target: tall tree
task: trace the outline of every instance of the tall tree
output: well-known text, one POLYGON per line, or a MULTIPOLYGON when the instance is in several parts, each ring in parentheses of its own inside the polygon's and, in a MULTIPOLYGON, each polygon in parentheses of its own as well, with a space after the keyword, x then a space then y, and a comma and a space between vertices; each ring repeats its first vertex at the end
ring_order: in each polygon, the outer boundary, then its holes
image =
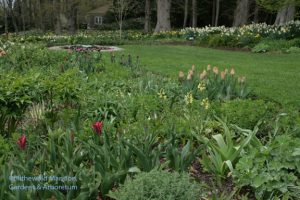
POLYGON ((197 0, 193 0, 192 3, 192 25, 193 27, 197 27, 197 19, 198 15, 197 10, 197 0))
POLYGON ((2 0, 1 3, 3 8, 4 14, 4 22, 5 30, 5 34, 8 35, 8 17, 6 4, 5 0, 2 0))
POLYGON ((296 5, 300 5, 300 0, 256 0, 259 5, 268 10, 277 12, 277 16, 274 24, 277 25, 284 24, 288 22, 289 21, 294 20, 295 16, 295 11, 296 11, 295 7, 296 5))
POLYGON ((171 0, 157 0, 157 22, 155 30, 155 32, 167 31, 171 30, 170 12, 171 6, 171 0))
POLYGON ((75 1, 71 1, 70 9, 69 14, 70 12, 69 19, 69 30, 71 34, 74 34, 76 32, 77 28, 77 18, 78 10, 79 2, 75 1))
POLYGON ((127 16, 128 12, 132 11, 135 6, 136 2, 132 0, 114 0, 113 3, 113 11, 115 15, 116 20, 119 26, 119 35, 121 39, 122 37, 123 23, 125 19, 127 16))
POLYGON ((6 0, 7 9, 10 16, 11 17, 15 32, 18 33, 18 26, 16 21, 16 17, 14 11, 14 6, 13 8, 14 2, 13 0, 6 0))
POLYGON ((258 23, 259 22, 258 18, 259 20, 259 5, 258 7, 257 3, 255 3, 255 7, 253 21, 254 23, 258 23))
POLYGON ((286 23, 292 20, 294 20, 295 16, 295 4, 291 3, 292 4, 288 4, 279 9, 277 13, 276 19, 274 24, 277 25, 281 25, 286 23))
POLYGON ((144 32, 146 33, 150 32, 151 28, 151 0, 145 0, 145 17, 144 32))
POLYGON ((60 0, 54 0, 55 4, 56 2, 55 7, 57 11, 56 17, 55 28, 55 33, 57 34, 61 34, 62 30, 61 18, 62 12, 62 4, 60 0))
POLYGON ((220 0, 213 0, 212 3, 213 3, 212 10, 212 26, 218 26, 219 19, 220 7, 220 0))
POLYGON ((27 14, 25 12, 26 8, 25 10, 26 2, 25 0, 21 0, 20 7, 21 14, 22 28, 24 32, 26 30, 26 26, 25 15, 27 14))
POLYGON ((189 3, 189 0, 185 0, 184 7, 184 14, 183 27, 184 29, 187 25, 188 16, 189 12, 188 14, 189 3))
POLYGON ((245 25, 248 21, 250 5, 251 1, 249 0, 237 0, 237 5, 235 11, 233 25, 234 26, 236 27, 237 26, 245 25))

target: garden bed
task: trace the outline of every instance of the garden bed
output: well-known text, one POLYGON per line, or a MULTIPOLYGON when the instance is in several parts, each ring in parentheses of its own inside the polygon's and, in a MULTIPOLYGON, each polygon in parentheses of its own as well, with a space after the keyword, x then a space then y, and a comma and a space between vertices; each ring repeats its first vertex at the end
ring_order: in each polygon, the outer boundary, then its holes
MULTIPOLYGON (((1 199, 17 199, 19 195, 37 199, 49 199, 54 197, 58 199, 120 199, 128 196, 142 197, 136 199, 148 199, 155 195, 161 195, 156 199, 265 199, 286 197, 292 199, 297 199, 299 184, 300 141, 299 134, 300 117, 298 112, 283 109, 281 105, 265 99, 253 93, 244 74, 233 68, 221 68, 209 65, 189 65, 188 69, 170 69, 178 75, 172 78, 145 69, 142 64, 146 56, 125 55, 121 53, 101 54, 105 49, 82 45, 65 46, 64 51, 51 51, 43 45, 10 44, 1 58, 0 83, 0 165, 1 199), (13 181, 13 177, 38 177, 42 175, 48 177, 68 177, 77 181, 69 182, 50 180, 37 182, 33 181, 13 181), (39 185, 47 189, 31 191, 11 189, 23 184, 32 188, 39 185), (47 186, 63 186, 69 189, 52 189, 47 186)), ((149 61, 161 63, 162 68, 171 64, 162 53, 174 51, 172 59, 178 67, 181 53, 179 46, 172 46, 165 52, 155 46, 149 61)), ((192 48, 183 57, 191 56, 198 58, 194 52, 201 48, 192 48)), ((211 54, 216 50, 203 49, 205 53, 211 54)), ((138 53, 144 48, 136 46, 138 53)))
POLYGON ((51 50, 58 50, 75 51, 79 52, 81 51, 98 52, 108 52, 121 51, 124 49, 117 47, 113 46, 109 46, 93 45, 84 45, 79 44, 75 45, 71 45, 53 46, 48 48, 51 50))

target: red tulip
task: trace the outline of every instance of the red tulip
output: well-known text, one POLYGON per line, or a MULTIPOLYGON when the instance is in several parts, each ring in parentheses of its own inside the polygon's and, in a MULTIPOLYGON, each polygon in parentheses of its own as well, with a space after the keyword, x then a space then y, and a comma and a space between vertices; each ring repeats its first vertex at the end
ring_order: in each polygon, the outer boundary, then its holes
POLYGON ((95 123, 92 125, 92 127, 97 134, 100 135, 102 134, 102 130, 103 122, 99 122, 99 121, 95 123))
POLYGON ((17 143, 19 146, 21 150, 25 150, 26 146, 26 135, 24 134, 18 139, 17 143))

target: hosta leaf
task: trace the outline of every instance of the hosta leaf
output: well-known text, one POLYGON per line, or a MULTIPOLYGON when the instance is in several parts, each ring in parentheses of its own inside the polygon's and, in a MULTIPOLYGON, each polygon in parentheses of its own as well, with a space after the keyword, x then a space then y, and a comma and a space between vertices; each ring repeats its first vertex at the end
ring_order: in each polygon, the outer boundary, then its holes
POLYGON ((128 172, 133 173, 140 173, 141 171, 138 167, 134 166, 136 167, 131 167, 128 171, 128 172))
POLYGON ((225 161, 225 162, 231 172, 233 172, 234 169, 231 161, 229 160, 225 161))
POLYGON ((226 152, 227 150, 227 146, 224 140, 222 135, 220 134, 212 136, 216 141, 219 147, 220 147, 220 151, 222 152, 226 152))
POLYGON ((300 156, 300 148, 295 148, 293 154, 292 152, 292 156, 300 156))
POLYGON ((256 176, 253 180, 253 186, 257 188, 261 186, 264 182, 264 177, 260 176, 256 176))
POLYGON ((188 141, 188 142, 183 148, 181 153, 181 157, 182 159, 186 158, 190 150, 190 141, 188 141))

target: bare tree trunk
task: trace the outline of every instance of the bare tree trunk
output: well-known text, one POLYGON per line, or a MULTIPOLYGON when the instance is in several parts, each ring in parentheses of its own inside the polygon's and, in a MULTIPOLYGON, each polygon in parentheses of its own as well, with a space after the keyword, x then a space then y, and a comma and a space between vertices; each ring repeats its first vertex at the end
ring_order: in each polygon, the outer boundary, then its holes
POLYGON ((7 8, 5 3, 4 0, 2 0, 3 7, 4 11, 4 17, 5 29, 5 33, 7 37, 8 35, 8 25, 7 12, 7 8))
POLYGON ((256 3, 254 13, 254 18, 253 19, 254 23, 258 23, 259 11, 259 7, 256 3))
POLYGON ((24 32, 26 28, 25 15, 25 9, 24 9, 26 2, 25 0, 22 0, 21 3, 20 7, 21 5, 21 13, 22 27, 22 28, 24 32))
POLYGON ((75 34, 76 30, 76 24, 77 18, 76 20, 77 16, 77 9, 76 5, 72 5, 71 7, 71 11, 70 24, 70 32, 71 34, 75 34))
POLYGON ((197 0, 193 0, 192 5, 192 9, 193 7, 192 12, 192 25, 193 27, 197 27, 197 0))
POLYGON ((119 15, 118 19, 120 20, 118 20, 119 26, 119 38, 122 39, 123 22, 124 15, 125 3, 127 3, 122 0, 119 0, 119 8, 118 8, 119 10, 118 15, 119 15))
POLYGON ((248 21, 250 5, 250 0, 238 0, 237 5, 235 12, 233 24, 234 27, 245 25, 248 21))
POLYGON ((157 22, 155 30, 155 32, 167 31, 171 30, 170 14, 171 4, 171 0, 157 0, 157 22))
POLYGON ((34 19, 33 18, 33 13, 32 2, 29 0, 28 0, 28 4, 29 16, 29 23, 32 27, 34 19))
POLYGON ((119 38, 122 39, 122 35, 123 25, 123 20, 119 22, 119 38))
POLYGON ((15 32, 18 33, 18 28, 15 15, 14 16, 13 5, 13 0, 7 0, 6 3, 7 3, 9 12, 12 19, 12 21, 14 28, 15 32))
POLYGON ((188 14, 188 10, 189 0, 185 0, 184 9, 184 16, 183 27, 184 29, 187 25, 188 14))
POLYGON ((294 4, 291 4, 287 5, 282 8, 278 11, 276 19, 274 24, 277 25, 281 25, 286 23, 292 20, 294 20, 295 14, 295 6, 294 4))
POLYGON ((57 7, 58 12, 56 16, 55 32, 55 33, 59 35, 60 33, 61 35, 61 22, 62 8, 62 4, 60 0, 57 0, 56 5, 56 9, 57 7))
POLYGON ((220 7, 220 0, 216 0, 216 8, 215 19, 214 26, 218 26, 219 15, 220 7))
POLYGON ((43 21, 44 21, 43 18, 41 3, 41 0, 37 0, 37 3, 35 11, 36 11, 35 16, 36 17, 39 19, 35 19, 38 21, 36 22, 41 30, 45 31, 45 27, 43 21))
POLYGON ((150 32, 151 28, 151 0, 146 0, 145 5, 145 17, 144 32, 146 33, 150 32))
POLYGON ((117 22, 119 26, 119 32, 120 40, 122 37, 122 31, 124 23, 123 23, 126 18, 126 17, 128 13, 129 12, 135 8, 136 4, 136 2, 132 0, 116 0, 114 1, 113 2, 113 11, 117 22))
POLYGON ((215 26, 215 22, 216 12, 216 0, 213 0, 212 13, 212 23, 211 21, 212 26, 215 26))

